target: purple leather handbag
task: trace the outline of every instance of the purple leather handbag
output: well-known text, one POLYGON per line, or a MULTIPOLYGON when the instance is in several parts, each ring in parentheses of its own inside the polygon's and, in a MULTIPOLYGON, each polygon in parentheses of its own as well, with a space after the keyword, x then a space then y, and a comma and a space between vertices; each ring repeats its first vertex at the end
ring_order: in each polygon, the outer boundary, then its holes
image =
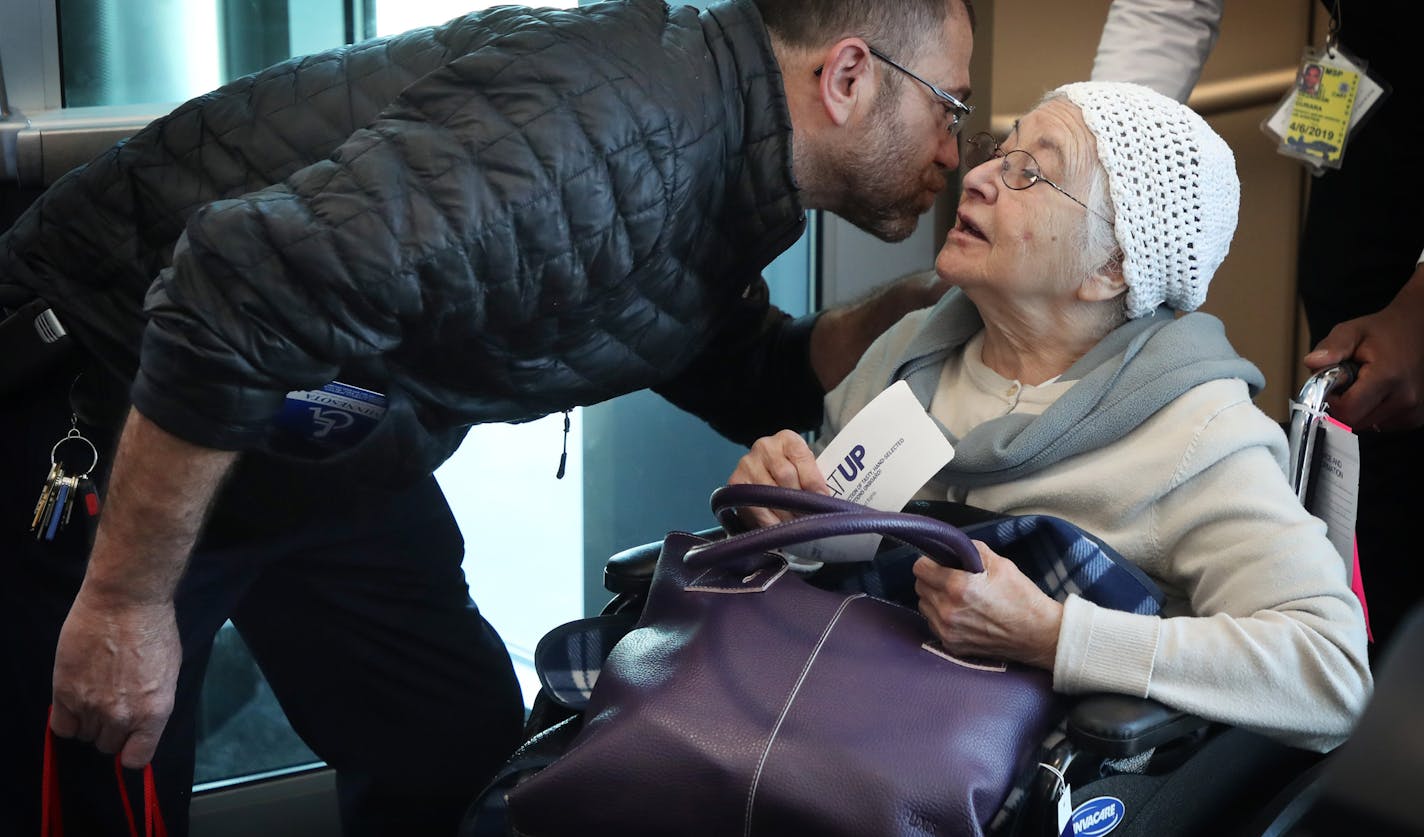
MULTIPOLYGON (((839 593, 813 587, 769 551, 829 536, 878 532, 912 545, 943 564, 982 572, 978 553, 959 529, 923 516, 861 510, 817 514, 714 542, 674 532, 664 542, 640 624, 612 650, 593 690, 582 731, 562 758, 509 792, 511 827, 526 837, 581 834, 662 835, 974 835, 982 832, 1062 711, 1047 672, 1000 662, 957 659, 938 648, 923 618, 915 611, 859 593, 839 593)), ((783 506, 784 493, 737 485, 720 491, 722 505, 783 506)))

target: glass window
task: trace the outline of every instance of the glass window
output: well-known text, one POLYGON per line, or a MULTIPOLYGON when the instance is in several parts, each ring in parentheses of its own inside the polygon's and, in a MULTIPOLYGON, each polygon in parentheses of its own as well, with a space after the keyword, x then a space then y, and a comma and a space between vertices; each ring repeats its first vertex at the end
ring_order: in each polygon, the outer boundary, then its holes
MULTIPOLYGON (((313 53, 347 43, 444 22, 461 15, 500 4, 491 0, 214 0, 210 2, 175 2, 171 0, 58 0, 64 104, 71 107, 183 101, 292 56, 313 53)), ((574 0, 556 0, 531 5, 565 8, 578 5, 574 0)))
POLYGON ((198 743, 195 756, 194 781, 196 790, 216 789, 230 784, 319 766, 321 761, 292 730, 274 696, 238 633, 231 623, 225 623, 215 637, 196 718, 198 743))

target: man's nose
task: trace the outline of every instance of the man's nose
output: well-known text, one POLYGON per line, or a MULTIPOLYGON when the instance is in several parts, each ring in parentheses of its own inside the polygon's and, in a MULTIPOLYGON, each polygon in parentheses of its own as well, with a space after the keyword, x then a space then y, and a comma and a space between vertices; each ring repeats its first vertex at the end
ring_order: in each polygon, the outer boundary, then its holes
POLYGON ((944 132, 936 150, 935 163, 945 169, 952 171, 959 167, 961 159, 958 137, 944 132))

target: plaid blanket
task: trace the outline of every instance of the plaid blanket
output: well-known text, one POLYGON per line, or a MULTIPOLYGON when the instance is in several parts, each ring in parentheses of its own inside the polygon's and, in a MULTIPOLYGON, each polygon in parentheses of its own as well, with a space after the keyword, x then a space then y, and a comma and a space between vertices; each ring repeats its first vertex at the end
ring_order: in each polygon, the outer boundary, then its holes
POLYGON ((1045 593, 1061 602, 1073 593, 1102 607, 1140 614, 1157 614, 1164 596, 1156 584, 1139 569, 1094 536, 1061 519, 1045 515, 1010 516, 963 528, 968 537, 982 541, 997 553, 1013 560, 1028 577, 1035 580, 1045 593))

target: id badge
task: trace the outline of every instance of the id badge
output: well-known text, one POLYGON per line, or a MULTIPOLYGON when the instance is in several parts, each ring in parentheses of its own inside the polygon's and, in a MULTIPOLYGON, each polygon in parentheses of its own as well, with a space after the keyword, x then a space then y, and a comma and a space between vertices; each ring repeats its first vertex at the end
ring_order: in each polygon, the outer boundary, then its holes
POLYGON ((1301 160, 1317 172, 1341 167, 1348 138, 1353 130, 1384 94, 1384 88, 1368 75, 1365 64, 1336 46, 1324 50, 1306 49, 1292 87, 1262 127, 1276 140, 1281 154, 1301 160))
POLYGON ((320 449, 334 451, 352 447, 372 430, 386 412, 386 397, 380 393, 334 381, 317 390, 295 391, 287 394, 281 411, 274 422, 289 438, 294 437, 320 449))

